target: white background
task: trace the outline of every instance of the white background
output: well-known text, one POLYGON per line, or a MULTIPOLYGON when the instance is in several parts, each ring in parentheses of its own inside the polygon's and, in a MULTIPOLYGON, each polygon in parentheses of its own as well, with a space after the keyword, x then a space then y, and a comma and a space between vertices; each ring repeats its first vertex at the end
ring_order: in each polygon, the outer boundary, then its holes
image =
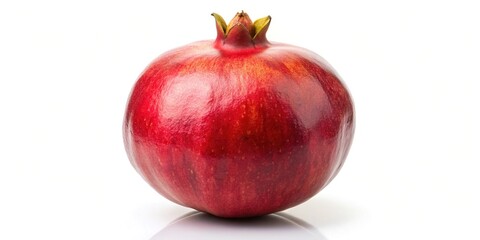
POLYGON ((305 238, 334 240, 347 239, 479 239, 479 170, 479 104, 480 8, 471 1, 372 1, 295 1, 286 3, 262 1, 190 1, 61 1, 1 1, 0 10, 0 239, 180 239, 184 237, 228 239, 237 236, 250 238, 295 239, 305 238), (312 50, 326 58, 338 71, 348 86, 355 101, 357 116, 357 131, 350 154, 342 171, 326 189, 306 203, 277 215, 254 221, 221 221, 196 215, 174 221, 192 211, 169 202, 152 190, 131 167, 124 151, 121 131, 124 109, 131 87, 144 67, 158 55, 168 50, 194 41, 215 38, 215 27, 212 12, 220 13, 228 20, 242 8, 254 19, 269 15, 273 17, 268 36, 270 40, 298 45, 312 50))

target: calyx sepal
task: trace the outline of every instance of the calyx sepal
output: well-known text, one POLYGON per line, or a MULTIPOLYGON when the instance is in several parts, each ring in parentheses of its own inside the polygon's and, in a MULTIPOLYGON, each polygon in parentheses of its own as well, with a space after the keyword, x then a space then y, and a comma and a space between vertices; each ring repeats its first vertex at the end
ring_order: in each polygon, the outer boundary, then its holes
POLYGON ((253 23, 247 13, 241 11, 235 15, 235 17, 227 25, 223 17, 213 12, 212 15, 215 19, 216 23, 217 33, 216 45, 219 47, 227 47, 227 46, 240 48, 249 47, 259 48, 268 45, 268 41, 266 37, 266 33, 268 29, 271 20, 270 16, 258 19, 253 23))

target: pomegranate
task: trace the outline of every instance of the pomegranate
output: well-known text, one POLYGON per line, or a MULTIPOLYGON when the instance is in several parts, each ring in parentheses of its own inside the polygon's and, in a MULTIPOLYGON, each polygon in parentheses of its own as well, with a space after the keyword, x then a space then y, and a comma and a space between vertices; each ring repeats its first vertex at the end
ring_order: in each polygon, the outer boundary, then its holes
POLYGON ((350 147, 354 131, 354 110, 351 97, 336 73, 323 59, 311 51, 291 45, 269 42, 265 36, 271 20, 270 16, 252 22, 248 15, 242 11, 236 15, 228 25, 220 15, 214 13, 218 38, 211 41, 200 41, 166 52, 152 62, 139 77, 130 95, 124 120, 123 131, 126 151, 133 166, 153 188, 166 198, 181 205, 222 217, 247 217, 263 215, 287 209, 308 200, 328 184, 336 175, 344 162, 350 147))

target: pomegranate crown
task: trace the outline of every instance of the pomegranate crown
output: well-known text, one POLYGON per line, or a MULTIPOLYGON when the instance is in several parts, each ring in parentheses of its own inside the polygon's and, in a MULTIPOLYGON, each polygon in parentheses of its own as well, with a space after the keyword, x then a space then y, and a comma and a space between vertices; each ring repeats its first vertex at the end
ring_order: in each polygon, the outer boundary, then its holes
POLYGON ((216 21, 217 35, 216 44, 219 48, 222 44, 224 46, 222 47, 229 46, 237 48, 248 47, 252 47, 256 48, 261 47, 265 47, 268 43, 266 35, 271 20, 270 16, 258 19, 253 22, 246 12, 242 11, 237 13, 233 19, 227 25, 224 19, 219 14, 213 13, 212 14, 216 21))

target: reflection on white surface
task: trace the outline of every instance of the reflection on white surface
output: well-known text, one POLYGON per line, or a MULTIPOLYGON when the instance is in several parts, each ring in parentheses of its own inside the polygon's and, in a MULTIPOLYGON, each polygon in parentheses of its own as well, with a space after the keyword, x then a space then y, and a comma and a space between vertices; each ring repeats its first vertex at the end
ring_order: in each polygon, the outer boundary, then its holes
POLYGON ((172 239, 197 239, 201 240, 206 239, 263 239, 267 238, 278 239, 306 239, 327 240, 316 228, 302 220, 285 213, 278 213, 256 218, 240 219, 225 219, 198 212, 193 212, 183 216, 172 222, 156 234, 151 240, 172 239))

